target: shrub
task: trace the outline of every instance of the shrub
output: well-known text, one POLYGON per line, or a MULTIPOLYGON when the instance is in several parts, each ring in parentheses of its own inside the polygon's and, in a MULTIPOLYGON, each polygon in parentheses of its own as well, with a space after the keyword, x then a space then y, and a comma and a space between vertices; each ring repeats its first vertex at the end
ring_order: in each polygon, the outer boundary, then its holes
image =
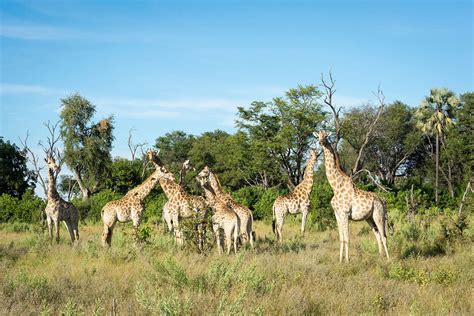
POLYGON ((96 194, 92 195, 89 199, 84 201, 81 199, 74 199, 72 202, 78 209, 80 215, 80 219, 84 221, 90 221, 95 223, 101 220, 101 211, 103 207, 107 203, 113 200, 119 199, 121 196, 121 194, 114 192, 109 189, 100 191, 96 194))
POLYGON ((39 220, 44 209, 46 205, 44 201, 38 197, 34 195, 33 191, 27 190, 20 199, 3 193, 0 197, 0 223, 13 222, 18 222, 29 223, 34 222, 39 220))
POLYGON ((308 222, 319 230, 325 230, 336 226, 336 222, 334 212, 330 204, 333 194, 332 189, 327 181, 323 182, 319 182, 314 184, 310 197, 310 208, 308 218, 308 222))
POLYGON ((275 188, 270 188, 265 190, 263 194, 257 202, 255 202, 253 216, 254 214, 254 219, 258 220, 267 219, 271 219, 273 215, 272 209, 274 202, 279 196, 283 195, 285 191, 275 188))
POLYGON ((162 215, 163 206, 167 201, 166 195, 162 192, 160 193, 153 193, 148 196, 145 200, 145 207, 143 217, 143 221, 151 221, 156 222, 161 219, 162 215))

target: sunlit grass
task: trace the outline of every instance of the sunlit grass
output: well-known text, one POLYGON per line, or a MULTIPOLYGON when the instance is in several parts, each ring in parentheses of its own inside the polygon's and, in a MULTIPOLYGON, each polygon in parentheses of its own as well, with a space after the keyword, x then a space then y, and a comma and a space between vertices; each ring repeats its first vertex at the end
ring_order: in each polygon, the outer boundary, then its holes
POLYGON ((262 222, 255 222, 258 241, 254 249, 243 249, 237 255, 219 256, 214 252, 202 256, 189 249, 178 249, 172 238, 159 227, 151 225, 151 237, 147 243, 135 245, 131 236, 131 225, 118 225, 115 230, 111 250, 100 247, 101 226, 97 225, 82 226, 80 243, 71 247, 63 228, 60 245, 49 243, 46 233, 39 230, 16 232, 6 229, 0 230, 0 314, 65 313, 106 314, 114 310, 120 314, 160 313, 165 314, 367 314, 473 314, 472 293, 474 255, 472 243, 465 244, 448 255, 403 259, 391 248, 393 260, 389 261, 379 257, 374 237, 364 229, 366 223, 351 223, 350 263, 338 264, 339 243, 336 229, 324 232, 308 231, 303 239, 299 235, 299 221, 291 219, 285 223, 283 234, 284 241, 282 245, 275 244, 270 224, 262 222))

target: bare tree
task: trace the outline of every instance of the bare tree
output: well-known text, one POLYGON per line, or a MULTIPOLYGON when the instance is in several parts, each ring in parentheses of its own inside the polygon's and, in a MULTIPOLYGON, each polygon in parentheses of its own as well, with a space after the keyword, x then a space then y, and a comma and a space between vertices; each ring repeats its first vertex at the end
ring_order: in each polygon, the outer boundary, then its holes
POLYGON ((131 153, 131 160, 134 161, 136 157, 136 152, 137 154, 138 149, 141 149, 142 154, 144 153, 143 148, 147 143, 146 142, 142 143, 134 144, 132 140, 132 131, 134 131, 134 129, 132 127, 129 131, 128 144, 129 149, 131 153))
POLYGON ((352 178, 356 175, 358 171, 362 169, 363 164, 361 162, 362 155, 365 148, 369 141, 375 127, 385 107, 385 102, 384 104, 385 97, 379 85, 377 93, 373 94, 378 98, 379 106, 377 113, 375 118, 369 126, 369 127, 365 136, 364 142, 362 144, 359 150, 356 160, 352 169, 352 178))
POLYGON ((332 73, 333 72, 329 71, 329 82, 324 79, 323 73, 321 73, 321 81, 325 91, 324 103, 330 108, 333 115, 335 127, 335 139, 332 143, 333 149, 337 156, 337 159, 339 159, 336 149, 341 138, 341 133, 340 112, 343 107, 337 107, 333 102, 333 97, 336 92, 335 85, 336 81, 333 78, 332 73))
MULTIPOLYGON (((57 129, 59 122, 52 124, 48 120, 48 122, 42 124, 48 129, 49 135, 46 140, 46 144, 45 146, 41 140, 38 144, 42 147, 47 158, 50 154, 57 162, 59 167, 54 176, 57 178, 62 164, 61 154, 57 148, 56 145, 60 137, 57 133, 57 129)), ((44 192, 46 197, 48 193, 48 186, 47 182, 41 173, 45 166, 39 164, 39 158, 28 145, 29 131, 24 139, 19 138, 22 145, 29 156, 28 158, 32 164, 39 183, 44 192)))

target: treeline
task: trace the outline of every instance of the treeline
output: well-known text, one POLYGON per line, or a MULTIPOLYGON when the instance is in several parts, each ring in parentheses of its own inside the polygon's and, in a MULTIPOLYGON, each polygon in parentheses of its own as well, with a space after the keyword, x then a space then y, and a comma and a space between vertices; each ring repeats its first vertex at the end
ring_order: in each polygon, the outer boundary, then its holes
MULTIPOLYGON (((236 116, 237 131, 232 134, 218 130, 193 135, 180 131, 172 131, 157 138, 154 147, 159 150, 159 159, 179 178, 183 162, 189 158, 192 167, 183 178, 188 191, 200 193, 194 177, 206 164, 219 174, 222 184, 237 200, 251 207, 257 220, 271 217, 271 206, 275 198, 291 189, 301 181, 309 148, 318 146, 312 132, 322 129, 332 132, 332 141, 336 144, 342 168, 363 188, 382 192, 390 206, 404 212, 420 212, 427 209, 440 213, 457 210, 473 172, 474 93, 470 92, 458 96, 446 89, 432 89, 419 106, 410 106, 399 101, 385 105, 383 95, 379 90, 378 104, 369 104, 355 108, 341 108, 333 103, 334 83, 331 78, 329 84, 323 81, 322 89, 313 85, 297 87, 270 101, 256 101, 245 107, 239 107, 236 116)), ((130 156, 134 159, 112 158, 111 153, 115 125, 113 115, 93 123, 95 106, 81 96, 76 94, 61 100, 59 132, 64 145, 63 162, 73 172, 71 176, 62 175, 58 180, 58 189, 66 199, 71 199, 78 206, 83 220, 97 221, 100 217, 100 209, 109 200, 119 197, 143 181, 150 172, 141 151, 144 147, 129 140, 130 156)), ((42 157, 36 157, 28 148, 27 139, 23 143, 25 150, 0 138, 1 176, 0 221, 33 221, 37 216, 35 212, 16 214, 14 203, 23 199, 35 199, 30 192, 37 184, 46 192, 47 185, 40 172, 42 157), (27 170, 25 157, 29 154, 35 170, 27 170)), ((323 164, 318 164, 312 196, 309 222, 321 229, 334 225, 334 215, 329 203, 332 193, 325 176, 323 164)), ((145 215, 150 219, 159 220, 161 209, 166 200, 158 185, 155 191, 147 198, 145 215)), ((465 205, 472 207, 469 194, 465 205)), ((48 123, 50 134, 55 131, 48 123)))

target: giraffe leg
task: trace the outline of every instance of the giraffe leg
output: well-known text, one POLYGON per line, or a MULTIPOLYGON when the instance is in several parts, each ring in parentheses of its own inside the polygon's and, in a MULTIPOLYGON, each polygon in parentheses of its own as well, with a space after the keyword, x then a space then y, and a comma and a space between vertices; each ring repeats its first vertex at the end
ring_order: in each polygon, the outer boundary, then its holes
POLYGON ((222 252, 223 251, 222 246, 220 232, 220 228, 218 224, 214 224, 213 226, 213 230, 216 237, 216 240, 218 251, 219 256, 222 252))
POLYGON ((367 219, 367 222, 371 228, 376 238, 378 246, 379 255, 382 255, 383 253, 383 248, 380 236, 380 234, 372 218, 368 218, 370 219, 367 219))
POLYGON ((47 217, 48 231, 50 242, 52 245, 53 235, 53 231, 52 220, 50 216, 48 214, 47 217))
POLYGON ((301 236, 304 237, 305 231, 305 226, 307 218, 308 210, 307 206, 302 212, 302 217, 301 232, 301 236))
POLYGON ((69 233, 71 239, 71 243, 74 244, 75 238, 73 228, 71 221, 72 220, 67 220, 65 221, 64 222, 66 227, 69 233))
POLYGON ((344 241, 343 241, 345 249, 345 261, 348 262, 349 260, 348 252, 349 240, 349 231, 348 218, 346 214, 342 219, 343 229, 343 233, 344 241))
POLYGON ((335 215, 337 223, 339 235, 340 250, 339 257, 339 262, 342 262, 343 258, 344 244, 344 239, 343 226, 339 216, 337 212, 335 212, 335 215))
MULTIPOLYGON (((227 254, 229 255, 232 247, 232 236, 234 231, 232 230, 225 232, 225 238, 227 250, 227 254)), ((237 237, 237 238, 234 238, 234 248, 235 246, 236 241, 237 243, 238 235, 237 237)))
POLYGON ((233 244, 234 246, 234 253, 237 254, 237 244, 238 234, 239 236, 238 232, 238 228, 236 225, 234 228, 233 244))
POLYGON ((386 228, 386 220, 387 220, 385 212, 386 212, 382 203, 378 202, 379 203, 375 203, 374 208, 373 220, 375 223, 379 232, 380 237, 387 259, 390 259, 387 247, 386 228))
POLYGON ((58 222, 58 220, 54 220, 54 224, 56 233, 56 241, 59 245, 60 236, 59 232, 60 230, 60 226, 58 222))

